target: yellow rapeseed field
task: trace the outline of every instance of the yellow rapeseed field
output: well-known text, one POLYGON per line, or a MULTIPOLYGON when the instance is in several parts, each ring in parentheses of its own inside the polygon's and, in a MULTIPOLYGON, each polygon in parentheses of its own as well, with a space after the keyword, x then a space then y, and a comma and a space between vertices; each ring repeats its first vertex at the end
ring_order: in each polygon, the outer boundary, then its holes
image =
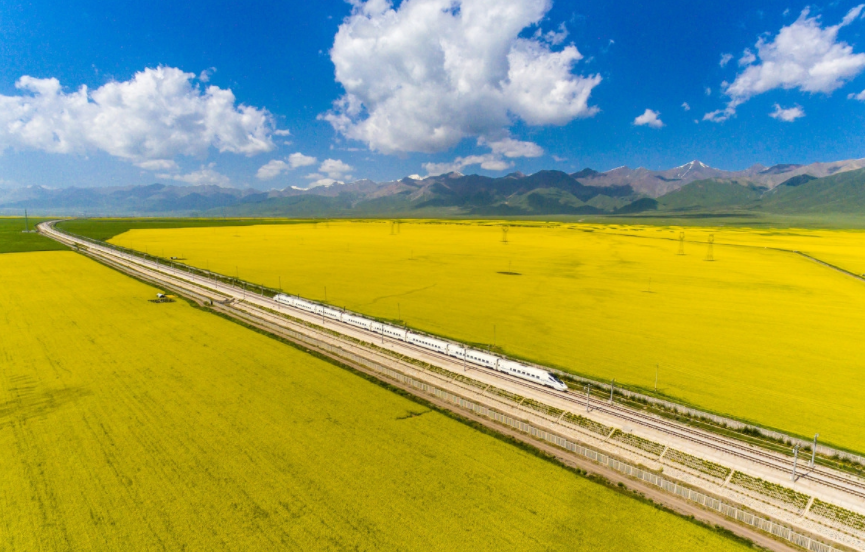
POLYGON ((397 228, 387 221, 333 222, 312 224, 130 231, 115 238, 114 243, 158 254, 183 256, 191 264, 299 294, 378 317, 405 320, 410 326, 464 341, 501 346, 507 353, 605 380, 611 379, 652 390, 657 367, 660 392, 697 406, 806 436, 819 432, 823 441, 865 452, 865 283, 782 248, 806 250, 854 270, 864 270, 861 232, 747 230, 526 223, 511 225, 506 242, 499 223, 404 222, 397 228), (706 261, 709 233, 715 236, 712 262, 706 261), (685 255, 678 255, 680 231, 686 232, 685 255))
POLYGON ((0 489, 0 550, 466 550, 723 550, 743 548, 735 542, 577 476, 399 396, 346 371, 184 303, 152 304, 155 290, 71 252, 0 254, 0 489))
POLYGON ((716 243, 748 246, 760 248, 773 248, 791 251, 799 251, 856 274, 865 275, 865 230, 855 230, 765 229, 727 227, 699 228, 650 227, 644 226, 613 226, 600 225, 590 227, 597 231, 678 240, 682 231, 685 235, 686 249, 691 254, 705 254, 708 236, 713 235, 716 243))

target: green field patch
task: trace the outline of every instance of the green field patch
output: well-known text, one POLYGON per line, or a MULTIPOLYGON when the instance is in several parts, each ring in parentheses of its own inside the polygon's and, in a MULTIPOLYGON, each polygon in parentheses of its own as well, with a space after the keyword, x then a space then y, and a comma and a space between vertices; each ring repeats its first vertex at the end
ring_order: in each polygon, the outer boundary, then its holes
POLYGON ((48 219, 29 218, 25 222, 25 218, 12 218, 0 217, 0 253, 12 253, 34 251, 40 251, 63 250, 68 248, 55 241, 47 238, 35 232, 35 225, 48 219))
POLYGON ((117 218, 97 218, 93 219, 73 219, 61 222, 57 225, 58 229, 80 236, 102 241, 106 241, 118 235, 133 229, 164 229, 247 226, 263 224, 293 224, 301 222, 309 223, 311 221, 286 219, 259 218, 117 218))

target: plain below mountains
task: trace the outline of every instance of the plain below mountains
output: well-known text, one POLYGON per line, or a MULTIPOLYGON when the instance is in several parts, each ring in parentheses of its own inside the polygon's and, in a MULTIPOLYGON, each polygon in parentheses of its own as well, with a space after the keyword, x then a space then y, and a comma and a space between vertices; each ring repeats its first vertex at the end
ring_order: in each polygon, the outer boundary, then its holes
POLYGON ((757 212, 797 215, 865 214, 865 159, 804 165, 754 166, 744 171, 723 171, 696 161, 663 172, 623 167, 600 173, 587 168, 576 173, 547 170, 530 175, 514 173, 499 178, 453 173, 425 178, 409 177, 396 181, 379 183, 367 180, 303 190, 292 188, 266 191, 210 186, 169 186, 163 185, 52 189, 40 187, 0 190, 0 213, 17 214, 25 208, 34 214, 86 215, 298 216, 303 217, 362 216, 521 216, 544 215, 629 215, 651 212, 670 215, 702 213, 757 212))

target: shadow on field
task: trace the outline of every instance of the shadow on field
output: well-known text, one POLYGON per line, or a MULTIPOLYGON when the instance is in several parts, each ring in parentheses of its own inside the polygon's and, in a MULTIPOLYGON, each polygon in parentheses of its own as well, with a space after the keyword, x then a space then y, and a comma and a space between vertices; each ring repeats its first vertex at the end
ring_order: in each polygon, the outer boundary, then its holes
POLYGON ((0 404, 0 427, 12 422, 21 421, 51 413, 66 404, 87 396, 92 395, 92 391, 84 388, 77 387, 49 390, 36 393, 33 387, 24 385, 10 389, 10 393, 18 397, 0 404))
POLYGON ((395 420, 403 420, 410 419, 412 418, 421 416, 430 412, 432 412, 432 410, 427 410, 425 411, 416 412, 414 411, 409 411, 407 415, 395 418, 397 419, 395 420))

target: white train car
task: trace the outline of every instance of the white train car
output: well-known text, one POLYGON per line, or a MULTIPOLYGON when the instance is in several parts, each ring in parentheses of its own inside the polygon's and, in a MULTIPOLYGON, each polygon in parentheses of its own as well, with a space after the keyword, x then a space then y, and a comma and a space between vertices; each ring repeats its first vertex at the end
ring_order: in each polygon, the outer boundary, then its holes
POLYGON ((467 360, 466 356, 467 350, 466 348, 457 345, 449 344, 447 354, 452 357, 456 358, 460 360, 467 360))
POLYGON ((565 383, 547 371, 527 366, 517 362, 506 360, 485 352, 452 344, 426 335, 410 332, 405 329, 377 322, 355 314, 345 313, 333 308, 285 294, 278 294, 273 299, 279 303, 291 306, 295 308, 339 321, 393 339, 411 343, 429 350, 480 366, 499 371, 524 380, 529 381, 561 391, 567 391, 568 387, 565 383))
POLYGON ((323 314, 325 317, 336 320, 341 320, 343 314, 340 310, 325 306, 320 306, 317 313, 319 314, 323 314))
POLYGON ((288 295, 284 294, 278 294, 274 297, 274 301, 278 302, 278 303, 294 307, 294 298, 288 295))
POLYGON ((411 332, 407 332, 406 341, 420 346, 446 355, 448 351, 448 343, 434 338, 411 332))
POLYGON ((407 330, 385 324, 378 323, 374 323, 372 331, 382 334, 386 337, 403 341, 407 341, 407 330))
POLYGON ((363 317, 347 313, 342 313, 342 322, 360 328, 364 329, 368 331, 372 331, 374 323, 373 321, 363 317))
POLYGON ((499 358, 491 354, 480 351, 474 349, 468 348, 466 352, 466 361, 492 369, 497 369, 497 365, 499 358))
POLYGON ((293 302, 293 306, 298 309, 303 310, 310 313, 316 314, 316 304, 299 298, 295 298, 293 302))
POLYGON ((523 379, 562 391, 568 390, 566 384, 548 372, 540 369, 530 367, 517 362, 501 359, 499 360, 497 369, 502 372, 523 379))

